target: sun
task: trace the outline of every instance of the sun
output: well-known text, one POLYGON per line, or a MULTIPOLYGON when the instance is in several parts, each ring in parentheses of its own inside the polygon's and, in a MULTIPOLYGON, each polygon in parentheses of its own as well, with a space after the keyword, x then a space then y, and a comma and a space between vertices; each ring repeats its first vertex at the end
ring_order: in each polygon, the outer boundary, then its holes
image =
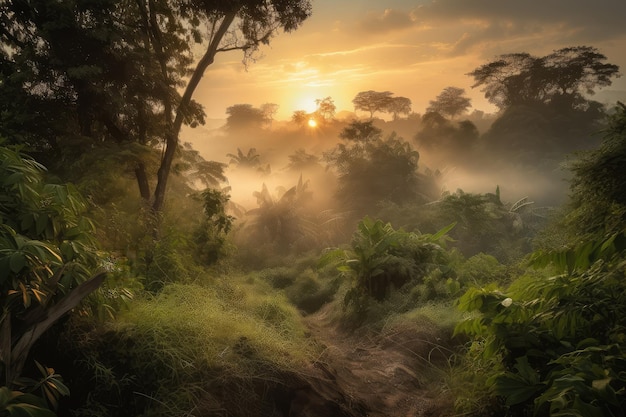
POLYGON ((317 121, 316 123, 315 119, 311 118, 308 121, 308 125, 310 128, 314 128, 317 127, 317 121))

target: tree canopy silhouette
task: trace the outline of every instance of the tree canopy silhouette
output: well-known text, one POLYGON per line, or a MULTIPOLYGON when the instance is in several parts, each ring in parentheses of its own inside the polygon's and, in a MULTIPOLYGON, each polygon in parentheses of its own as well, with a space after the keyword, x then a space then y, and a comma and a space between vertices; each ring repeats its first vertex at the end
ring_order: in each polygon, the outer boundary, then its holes
POLYGON ((619 76, 619 66, 605 62, 607 57, 591 46, 565 47, 543 57, 536 57, 526 53, 514 53, 501 55, 498 59, 483 65, 468 74, 474 78, 475 82, 472 88, 481 87, 487 99, 501 109, 516 105, 524 104, 549 103, 558 100, 567 102, 572 108, 583 106, 587 103, 584 94, 592 95, 598 87, 610 86, 613 78, 619 76))
POLYGON ((435 112, 453 118, 466 112, 471 106, 471 100, 467 97, 465 97, 465 90, 457 87, 446 87, 435 99, 430 101, 430 105, 427 109, 427 112, 435 112))

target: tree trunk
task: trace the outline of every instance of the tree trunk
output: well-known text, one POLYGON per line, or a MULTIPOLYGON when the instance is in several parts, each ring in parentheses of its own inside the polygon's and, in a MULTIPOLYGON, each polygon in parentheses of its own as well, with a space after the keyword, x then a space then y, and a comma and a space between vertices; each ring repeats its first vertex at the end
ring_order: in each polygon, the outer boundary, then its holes
POLYGON ((229 13, 225 16, 202 58, 197 65, 185 90, 177 109, 174 122, 166 134, 166 145, 157 175, 157 183, 154 194, 154 199, 152 210, 154 213, 158 213, 162 210, 164 202, 167 183, 179 141, 179 135, 182 125, 184 113, 191 101, 193 94, 209 65, 214 62, 215 54, 217 53, 220 42, 237 15, 238 9, 229 13))
POLYGON ((141 197, 146 202, 150 201, 151 193, 148 180, 146 173, 145 165, 142 161, 138 161, 135 170, 135 174, 137 181, 141 197))

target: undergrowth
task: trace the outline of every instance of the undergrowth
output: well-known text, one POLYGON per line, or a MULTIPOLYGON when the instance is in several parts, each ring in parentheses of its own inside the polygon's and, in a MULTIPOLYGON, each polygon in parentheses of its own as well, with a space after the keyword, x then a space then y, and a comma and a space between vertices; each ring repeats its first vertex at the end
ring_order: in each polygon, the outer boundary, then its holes
MULTIPOLYGON (((257 285, 228 282, 219 280, 213 288, 192 284, 167 284, 158 295, 137 300, 113 322, 97 330, 86 332, 76 347, 77 365, 90 375, 92 386, 83 407, 74 411, 74 415, 85 415, 101 409, 100 415, 188 416, 201 415, 226 407, 222 402, 227 402, 230 406, 243 403, 240 396, 258 392, 258 387, 274 383, 278 375, 285 373, 300 373, 314 356, 315 348, 308 338, 295 308, 285 301, 284 296, 268 291, 257 285), (246 285, 259 289, 253 293, 246 285)), ((255 407, 248 405, 249 412, 255 407)))

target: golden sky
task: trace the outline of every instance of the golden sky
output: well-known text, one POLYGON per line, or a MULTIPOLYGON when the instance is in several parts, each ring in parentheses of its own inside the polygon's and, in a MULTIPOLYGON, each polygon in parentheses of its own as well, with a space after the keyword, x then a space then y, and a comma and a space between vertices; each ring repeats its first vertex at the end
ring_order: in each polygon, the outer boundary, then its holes
MULTIPOLYGON (((257 106, 269 102, 280 104, 277 120, 289 119, 295 110, 314 111, 315 99, 331 96, 339 110, 354 110, 351 101, 358 92, 368 90, 389 91, 412 100, 414 112, 423 113, 429 102, 448 86, 465 88, 474 108, 488 112, 493 110, 477 89, 471 90, 473 79, 465 74, 505 53, 526 52, 539 57, 562 47, 585 45, 597 47, 608 58, 607 62, 619 65, 622 73, 626 74, 626 0, 394 0, 384 1, 362 0, 313 0, 313 15, 295 32, 276 36, 269 46, 262 47, 260 59, 245 68, 241 62, 241 54, 234 52, 220 55, 208 70, 196 93, 196 99, 204 106, 209 118, 224 119, 226 108, 234 104, 248 103, 257 106)), ((626 75, 605 90, 620 91, 626 100, 626 75)))

